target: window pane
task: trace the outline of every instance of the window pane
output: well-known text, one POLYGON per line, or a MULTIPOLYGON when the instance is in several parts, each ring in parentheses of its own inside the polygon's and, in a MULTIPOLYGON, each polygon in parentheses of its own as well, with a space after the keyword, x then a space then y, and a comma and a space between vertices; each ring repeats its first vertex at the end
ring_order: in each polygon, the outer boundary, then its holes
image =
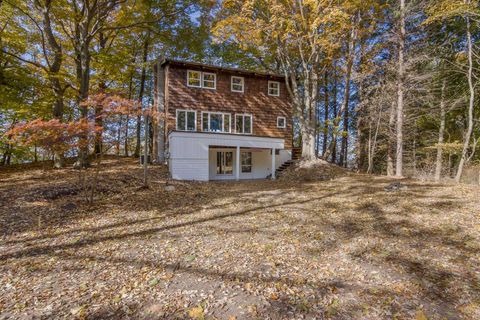
POLYGON ((233 152, 225 152, 225 162, 224 173, 227 174, 232 174, 233 172, 233 152))
POLYGON ((244 133, 252 133, 252 129, 251 118, 250 116, 244 116, 244 133))
POLYGON ((215 88, 215 74, 205 73, 203 73, 203 87, 208 88, 215 88))
POLYGON ((209 130, 213 132, 221 132, 223 127, 222 114, 210 114, 210 128, 209 130))
POLYGON ((244 83, 244 79, 240 77, 232 77, 232 91, 236 91, 243 92, 244 83))
POLYGON ((252 153, 250 152, 242 152, 241 154, 241 158, 242 172, 245 173, 250 173, 252 170, 252 153))
POLYGON ((277 126, 281 128, 284 128, 285 126, 285 118, 281 117, 277 118, 277 126))
POLYGON ((278 96, 279 94, 279 82, 269 82, 268 85, 268 94, 271 95, 278 96))
POLYGON ((225 114, 224 117, 224 132, 230 132, 230 116, 229 114, 225 114))
POLYGON ((234 116, 236 117, 236 132, 239 133, 243 133, 243 116, 239 115, 234 116))
POLYGON ((187 112, 187 130, 190 131, 195 131, 196 127, 195 120, 195 112, 187 112))
POLYGON ((185 111, 180 111, 178 112, 177 113, 177 130, 185 130, 186 119, 185 118, 185 111))
POLYGON ((199 87, 201 86, 200 77, 200 72, 190 71, 188 73, 188 85, 192 86, 199 87))
POLYGON ((204 131, 208 131, 208 113, 202 113, 202 130, 204 131))

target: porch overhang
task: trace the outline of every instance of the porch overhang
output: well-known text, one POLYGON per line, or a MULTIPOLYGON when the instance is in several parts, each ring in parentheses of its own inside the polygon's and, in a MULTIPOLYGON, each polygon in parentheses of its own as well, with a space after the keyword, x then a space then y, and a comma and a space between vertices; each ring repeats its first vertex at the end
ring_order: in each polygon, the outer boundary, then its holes
POLYGON ((284 139, 271 137, 247 135, 216 133, 194 132, 190 132, 174 131, 169 134, 170 143, 176 140, 182 140, 186 143, 193 142, 205 146, 239 147, 243 148, 280 149, 284 149, 285 144, 284 139))

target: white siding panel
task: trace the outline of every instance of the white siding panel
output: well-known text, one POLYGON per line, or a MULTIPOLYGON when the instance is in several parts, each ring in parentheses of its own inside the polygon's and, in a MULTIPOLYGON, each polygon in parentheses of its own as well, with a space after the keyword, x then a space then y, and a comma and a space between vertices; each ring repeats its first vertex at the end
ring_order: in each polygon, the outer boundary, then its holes
POLYGON ((172 161, 172 178, 176 180, 188 180, 207 181, 209 180, 208 171, 208 160, 181 159, 176 159, 172 161))

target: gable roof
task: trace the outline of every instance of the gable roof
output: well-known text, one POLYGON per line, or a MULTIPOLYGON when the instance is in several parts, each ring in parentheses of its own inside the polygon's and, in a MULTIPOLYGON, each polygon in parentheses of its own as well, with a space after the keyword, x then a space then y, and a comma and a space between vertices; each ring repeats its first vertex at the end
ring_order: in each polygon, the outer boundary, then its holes
POLYGON ((261 71, 256 71, 244 69, 227 67, 223 67, 209 64, 205 64, 196 62, 179 60, 173 59, 164 58, 160 57, 158 60, 160 66, 168 65, 167 64, 193 68, 202 70, 217 71, 221 71, 233 74, 264 77, 279 80, 284 80, 286 76, 276 73, 272 73, 261 71))

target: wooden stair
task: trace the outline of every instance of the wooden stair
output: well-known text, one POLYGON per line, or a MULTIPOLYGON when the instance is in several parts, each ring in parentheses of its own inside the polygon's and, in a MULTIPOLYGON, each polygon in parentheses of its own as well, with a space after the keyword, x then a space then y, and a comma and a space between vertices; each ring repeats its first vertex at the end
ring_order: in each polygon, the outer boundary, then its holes
MULTIPOLYGON (((292 159, 285 162, 277 169, 275 173, 276 177, 278 177, 287 169, 293 164, 301 158, 302 149, 301 148, 292 148, 292 159)), ((271 178, 271 174, 270 174, 265 178, 269 179, 271 178)))
POLYGON ((300 147, 296 147, 292 148, 292 160, 299 160, 301 157, 302 152, 302 148, 300 147))
POLYGON ((276 177, 279 177, 282 173, 284 171, 291 166, 294 162, 294 160, 289 160, 285 162, 276 170, 276 177))

